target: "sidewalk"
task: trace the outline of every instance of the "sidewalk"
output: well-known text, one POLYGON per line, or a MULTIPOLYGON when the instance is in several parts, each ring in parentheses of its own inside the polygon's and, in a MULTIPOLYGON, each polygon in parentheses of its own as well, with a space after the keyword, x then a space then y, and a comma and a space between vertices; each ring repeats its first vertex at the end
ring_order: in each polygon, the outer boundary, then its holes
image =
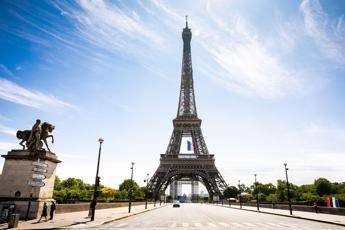
MULTIPOLYGON (((321 222, 339 225, 341 226, 345 226, 345 216, 319 213, 310 212, 296 211, 293 210, 293 214, 291 217, 289 210, 276 209, 266 208, 261 208, 260 206, 260 213, 264 213, 269 214, 284 216, 293 218, 297 218, 321 222)), ((242 206, 242 210, 258 212, 256 207, 246 206, 242 206)), ((231 208, 227 203, 227 205, 223 204, 225 205, 218 204, 217 206, 219 206, 236 209, 240 209, 240 206, 236 204, 236 205, 231 204, 231 208)))
MULTIPOLYGON (((134 215, 141 213, 158 208, 162 207, 164 206, 163 202, 161 206, 157 203, 155 208, 153 204, 148 204, 148 207, 145 211, 145 205, 132 206, 130 215, 128 212, 128 207, 122 207, 96 210, 95 219, 92 223, 88 217, 88 211, 75 212, 58 214, 54 215, 54 220, 48 221, 46 222, 42 220, 41 223, 37 223, 37 220, 24 221, 20 221, 17 229, 42 229, 65 228, 81 228, 79 229, 94 227, 113 221, 134 215)), ((8 224, 3 224, 5 225, 0 225, 0 229, 6 229, 8 224)))

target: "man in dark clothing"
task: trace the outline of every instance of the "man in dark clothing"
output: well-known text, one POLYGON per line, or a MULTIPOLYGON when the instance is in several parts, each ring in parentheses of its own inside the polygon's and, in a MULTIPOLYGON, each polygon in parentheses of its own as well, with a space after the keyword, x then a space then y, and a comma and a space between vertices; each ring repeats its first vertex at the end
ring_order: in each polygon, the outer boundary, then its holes
POLYGON ((50 207, 50 220, 53 220, 54 213, 56 209, 56 205, 54 201, 52 201, 52 203, 50 207))

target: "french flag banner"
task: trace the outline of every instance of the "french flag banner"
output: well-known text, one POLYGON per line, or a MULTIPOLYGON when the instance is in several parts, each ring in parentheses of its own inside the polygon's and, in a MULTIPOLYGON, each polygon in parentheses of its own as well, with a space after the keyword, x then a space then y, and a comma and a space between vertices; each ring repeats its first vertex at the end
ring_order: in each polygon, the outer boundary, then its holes
POLYGON ((189 151, 193 151, 192 141, 191 143, 191 141, 187 141, 187 150, 189 151))

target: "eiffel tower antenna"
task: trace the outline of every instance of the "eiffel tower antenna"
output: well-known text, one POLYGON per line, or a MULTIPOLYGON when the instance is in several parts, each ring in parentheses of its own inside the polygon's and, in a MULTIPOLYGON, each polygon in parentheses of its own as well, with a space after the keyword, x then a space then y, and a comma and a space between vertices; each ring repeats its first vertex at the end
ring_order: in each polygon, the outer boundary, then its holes
POLYGON ((187 20, 188 16, 186 16, 186 26, 183 30, 182 34, 183 44, 183 52, 182 63, 181 80, 180 95, 178 108, 177 117, 182 118, 186 118, 197 117, 197 113, 196 108, 194 92, 193 77, 192 63, 191 52, 191 44, 190 46, 192 35, 191 30, 188 26, 188 22, 187 20))
POLYGON ((183 50, 181 80, 179 101, 177 115, 173 122, 174 128, 165 154, 161 154, 160 165, 151 179, 148 186, 151 196, 156 200, 159 196, 164 194, 167 186, 178 181, 187 179, 192 181, 192 187, 195 182, 200 182, 204 184, 209 194, 211 199, 217 200, 227 186, 226 182, 222 177, 215 165, 214 155, 209 154, 201 129, 201 119, 198 118, 195 101, 192 64, 191 55, 191 41, 192 35, 191 30, 188 26, 187 15, 186 17, 186 27, 182 30, 183 50))

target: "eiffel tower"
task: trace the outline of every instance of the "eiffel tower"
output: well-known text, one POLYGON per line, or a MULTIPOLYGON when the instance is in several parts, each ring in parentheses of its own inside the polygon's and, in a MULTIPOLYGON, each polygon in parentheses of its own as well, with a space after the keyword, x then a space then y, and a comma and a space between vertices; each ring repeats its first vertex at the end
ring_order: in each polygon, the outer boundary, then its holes
POLYGON ((152 197, 156 199, 161 195, 163 195, 168 185, 175 181, 187 178, 192 181, 198 181, 202 183, 208 191, 210 199, 216 200, 220 196, 227 185, 215 165, 214 155, 209 154, 201 129, 201 119, 198 118, 197 114, 194 91, 193 80, 192 62, 191 57, 191 48, 190 44, 192 35, 191 30, 188 26, 187 16, 186 19, 186 26, 183 30, 182 34, 183 44, 183 54, 180 93, 177 116, 173 121, 174 129, 165 154, 161 154, 160 161, 160 165, 151 179, 148 186, 149 191, 152 197), (191 150, 193 149, 192 153, 181 153, 180 151, 183 138, 191 140, 188 144, 191 150))

